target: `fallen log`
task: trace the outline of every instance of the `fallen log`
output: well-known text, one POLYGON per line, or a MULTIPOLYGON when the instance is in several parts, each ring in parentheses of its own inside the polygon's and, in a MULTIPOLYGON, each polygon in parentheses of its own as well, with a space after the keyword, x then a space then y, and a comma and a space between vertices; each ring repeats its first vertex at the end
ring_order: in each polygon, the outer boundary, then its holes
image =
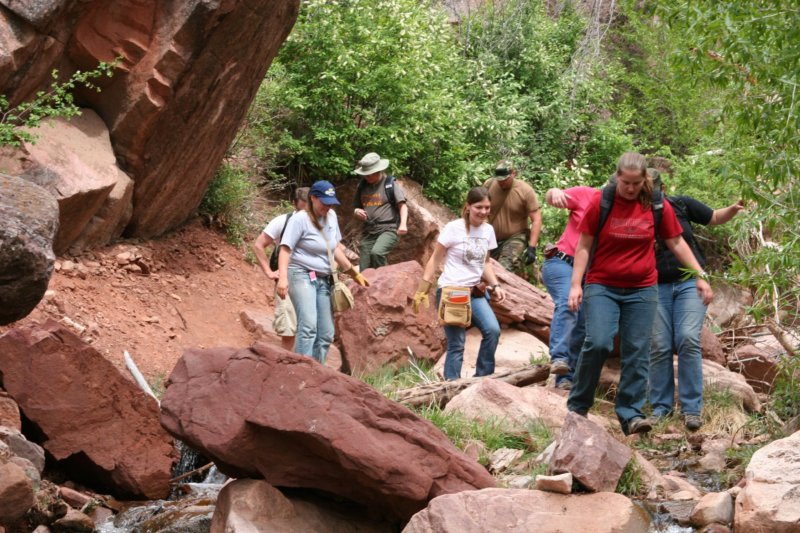
POLYGON ((545 381, 549 375, 549 365, 535 365, 519 370, 514 370, 491 376, 490 378, 482 377, 465 378, 457 380, 432 383, 398 391, 394 394, 394 400, 410 408, 432 405, 443 407, 454 397, 463 390, 483 379, 496 379, 516 386, 521 387, 545 381))

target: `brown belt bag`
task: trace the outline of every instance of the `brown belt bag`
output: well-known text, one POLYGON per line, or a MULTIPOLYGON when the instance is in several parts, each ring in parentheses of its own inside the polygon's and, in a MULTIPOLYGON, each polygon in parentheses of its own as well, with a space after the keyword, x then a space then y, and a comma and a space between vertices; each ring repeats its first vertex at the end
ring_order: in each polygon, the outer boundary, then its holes
POLYGON ((471 322, 472 313, 471 304, 471 288, 462 286, 442 287, 438 311, 438 315, 441 323, 445 325, 464 327, 468 327, 471 322))

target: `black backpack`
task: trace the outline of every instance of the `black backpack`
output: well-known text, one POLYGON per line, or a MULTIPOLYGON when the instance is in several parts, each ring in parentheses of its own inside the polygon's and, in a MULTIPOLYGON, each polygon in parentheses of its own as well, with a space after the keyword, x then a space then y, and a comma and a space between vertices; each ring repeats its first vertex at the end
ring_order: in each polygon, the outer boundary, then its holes
MULTIPOLYGON (((397 208, 397 203, 394 191, 394 183, 396 179, 394 176, 386 176, 384 183, 384 191, 393 209, 395 223, 399 223, 399 212, 397 208)), ((366 185, 366 181, 362 178, 359 182, 355 193, 354 202, 354 208, 363 208, 363 205, 361 201, 361 195, 366 185)))
MULTIPOLYGON (((600 211, 598 225, 590 252, 586 270, 587 273, 593 258, 600 232, 607 220, 613 206, 616 190, 616 183, 610 183, 603 187, 601 194, 600 211)), ((663 217, 664 201, 663 191, 654 189, 652 193, 651 202, 651 209, 653 214, 655 238, 658 240, 661 221, 663 217)))
POLYGON ((280 241, 284 233, 289 220, 293 214, 291 211, 287 216, 285 222, 278 239, 274 244, 273 250, 270 257, 269 262, 270 269, 273 271, 278 271, 278 261, 280 245, 280 241))

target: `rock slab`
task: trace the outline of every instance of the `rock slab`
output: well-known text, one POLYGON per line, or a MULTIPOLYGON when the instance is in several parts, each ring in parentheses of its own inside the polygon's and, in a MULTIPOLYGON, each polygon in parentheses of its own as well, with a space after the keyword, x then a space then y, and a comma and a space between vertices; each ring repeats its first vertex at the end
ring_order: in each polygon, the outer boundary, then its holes
POLYGON ((386 515, 406 520, 438 495, 494 486, 494 480, 479 464, 467 458, 434 426, 402 406, 389 400, 364 383, 319 364, 310 358, 297 355, 268 344, 257 343, 248 349, 223 348, 186 350, 170 376, 162 403, 162 425, 173 435, 214 460, 221 471, 233 477, 264 478, 270 485, 319 489, 371 507, 386 515))
POLYGON ((557 446, 550 461, 550 469, 554 474, 570 472, 574 478, 591 491, 602 492, 613 492, 626 466, 633 456, 631 449, 612 438, 601 426, 571 411, 567 416, 561 430, 557 446))
POLYGON ((168 495, 172 464, 178 458, 172 440, 159 424, 157 404, 97 351, 55 321, 49 320, 43 324, 13 329, 0 337, 0 374, 3 386, 17 402, 23 414, 41 431, 42 441, 38 442, 72 478, 100 491, 107 491, 120 497, 164 498, 168 495))
POLYGON ((582 495, 565 495, 535 490, 511 489, 486 489, 441 496, 431 501, 427 509, 415 515, 404 529, 403 533, 545 533, 583 532, 600 533, 647 533, 650 521, 645 512, 625 496, 606 492, 582 495))
POLYGON ((786 438, 774 441, 754 453, 745 471, 746 485, 736 498, 734 531, 756 532, 787 533, 800 531, 800 430, 786 438))
POLYGON ((225 485, 218 495, 209 533, 242 533, 257 532, 290 533, 304 531, 319 533, 389 533, 397 529, 390 524, 378 522, 367 517, 364 509, 352 510, 345 507, 334 508, 329 502, 309 501, 296 496, 288 497, 263 480, 247 479, 238 479, 225 485))
POLYGON ((370 283, 370 287, 364 288, 351 283, 351 288, 356 304, 354 308, 336 315, 336 328, 343 364, 343 371, 355 375, 370 373, 387 364, 403 365, 409 358, 408 347, 418 359, 435 361, 444 353, 445 341, 443 329, 439 324, 435 308, 435 294, 433 289, 429 296, 431 304, 429 308, 422 307, 418 315, 413 312, 411 302, 423 273, 422 267, 415 260, 391 265, 376 269, 368 269, 363 273, 370 283))

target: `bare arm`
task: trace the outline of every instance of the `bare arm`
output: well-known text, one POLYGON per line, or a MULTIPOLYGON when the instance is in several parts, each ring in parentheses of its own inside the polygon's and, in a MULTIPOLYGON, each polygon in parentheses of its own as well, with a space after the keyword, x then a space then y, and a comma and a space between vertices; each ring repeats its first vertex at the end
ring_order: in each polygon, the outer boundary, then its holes
POLYGON ((267 276, 269 279, 276 280, 278 279, 278 272, 271 270, 269 264, 269 260, 265 252, 266 248, 275 243, 274 242, 273 238, 262 231, 253 244, 252 249, 257 260, 262 270, 267 276))
POLYGON ((550 205, 554 207, 559 208, 568 209, 568 201, 570 196, 565 193, 562 189, 556 188, 551 188, 546 192, 545 197, 545 201, 550 205))
POLYGON ((399 225, 397 231, 398 235, 406 235, 407 231, 408 208, 406 202, 402 202, 398 204, 400 219, 399 225))
POLYGON ((698 293, 706 306, 713 300, 713 292, 709 284, 705 279, 705 273, 686 242, 681 236, 678 236, 664 241, 667 246, 683 265, 687 268, 691 269, 697 273, 697 278, 696 280, 698 293))
POLYGON ((433 253, 426 265, 422 277, 424 281, 431 282, 435 274, 439 269, 446 254, 446 250, 444 246, 437 242, 435 245, 433 253))
POLYGON ((542 222, 541 209, 538 209, 529 213, 529 217, 532 223, 530 234, 529 242, 529 246, 537 247, 537 246, 542 226, 542 222))
POLYGON ((568 303, 569 307, 572 311, 577 312, 582 302, 583 296, 583 291, 582 282, 588 263, 590 251, 595 237, 586 233, 581 233, 580 239, 575 252, 570 291, 568 299, 568 303))
POLYGON ((483 276, 490 286, 494 286, 496 287, 492 292, 491 296, 499 302, 503 301, 506 296, 504 289, 500 284, 492 265, 490 261, 490 253, 487 251, 486 257, 483 276))
POLYGON ((353 268, 352 264, 345 254, 343 246, 340 242, 335 248, 333 253, 334 259, 338 266, 343 272, 347 272, 353 268))
POLYGON ((744 204, 743 200, 739 200, 738 202, 727 207, 714 210, 711 220, 708 225, 712 226, 724 224, 731 220, 734 216, 744 209, 744 204))
POLYGON ((289 247, 285 245, 281 245, 280 248, 278 262, 278 272, 279 274, 276 289, 278 296, 284 299, 288 293, 288 266, 291 255, 291 251, 289 247))

